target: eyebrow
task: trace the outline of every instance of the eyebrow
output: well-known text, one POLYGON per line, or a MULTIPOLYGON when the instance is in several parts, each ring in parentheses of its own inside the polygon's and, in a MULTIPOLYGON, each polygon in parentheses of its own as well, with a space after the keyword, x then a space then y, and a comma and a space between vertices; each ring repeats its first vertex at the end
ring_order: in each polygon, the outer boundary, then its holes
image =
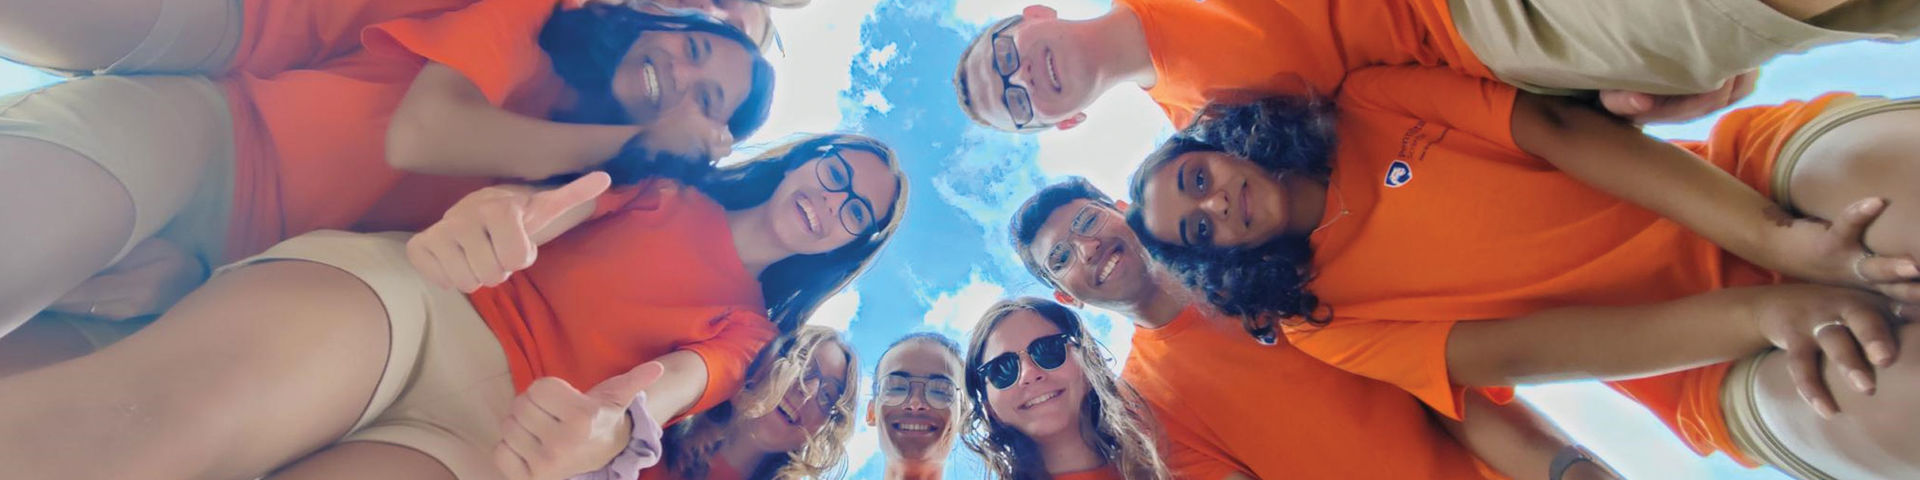
POLYGON ((1188 237, 1188 220, 1182 217, 1179 224, 1179 230, 1181 241, 1184 246, 1191 246, 1192 244, 1188 237))
POLYGON ((928 375, 923 377, 902 372, 896 371, 887 373, 887 377, 895 377, 909 379, 925 378, 930 380, 934 379, 952 381, 951 378, 944 374, 937 373, 928 375))

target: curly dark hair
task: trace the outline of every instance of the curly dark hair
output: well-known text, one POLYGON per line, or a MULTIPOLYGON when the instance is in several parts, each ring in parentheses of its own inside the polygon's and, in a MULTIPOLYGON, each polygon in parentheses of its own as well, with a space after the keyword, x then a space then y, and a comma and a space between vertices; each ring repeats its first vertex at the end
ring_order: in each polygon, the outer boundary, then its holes
POLYGON ((1265 344, 1277 341, 1276 320, 1290 318, 1321 325, 1331 318, 1330 310, 1323 315, 1317 297, 1306 289, 1311 277, 1312 251, 1306 235, 1284 235, 1261 245, 1246 247, 1219 247, 1204 245, 1180 245, 1162 241, 1148 232, 1144 222, 1146 180, 1181 156, 1197 152, 1223 152, 1252 162, 1273 174, 1300 174, 1324 181, 1331 173, 1329 161, 1335 145, 1335 115, 1330 101, 1318 96, 1300 95, 1270 97, 1246 103, 1208 105, 1192 124, 1151 153, 1131 178, 1130 195, 1137 205, 1128 212, 1127 221, 1151 256, 1190 288, 1202 294, 1207 302, 1225 314, 1240 317, 1248 333, 1265 344))

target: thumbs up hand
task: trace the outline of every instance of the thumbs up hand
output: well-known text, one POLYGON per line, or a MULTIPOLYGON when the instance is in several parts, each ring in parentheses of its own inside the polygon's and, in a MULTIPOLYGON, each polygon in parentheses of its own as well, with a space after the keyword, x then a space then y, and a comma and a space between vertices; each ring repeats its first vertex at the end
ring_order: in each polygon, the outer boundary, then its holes
POLYGON ((631 405, 645 402, 644 389, 660 378, 665 369, 659 362, 649 362, 605 381, 583 393, 559 378, 547 377, 534 381, 525 392, 515 398, 501 426, 502 438, 493 453, 495 466, 510 480, 563 479, 586 472, 594 472, 611 463, 617 455, 639 456, 638 461, 627 459, 627 463, 637 463, 639 468, 651 467, 660 460, 662 430, 659 422, 646 415, 643 409, 628 410, 631 405))
POLYGON ((542 191, 516 185, 488 187, 470 194, 448 210, 443 219, 416 235, 407 244, 407 254, 410 262, 426 279, 439 285, 469 293, 481 287, 496 285, 506 280, 511 273, 530 267, 537 255, 533 234, 547 227, 571 209, 589 204, 612 185, 610 177, 603 172, 593 172, 557 189, 542 191))

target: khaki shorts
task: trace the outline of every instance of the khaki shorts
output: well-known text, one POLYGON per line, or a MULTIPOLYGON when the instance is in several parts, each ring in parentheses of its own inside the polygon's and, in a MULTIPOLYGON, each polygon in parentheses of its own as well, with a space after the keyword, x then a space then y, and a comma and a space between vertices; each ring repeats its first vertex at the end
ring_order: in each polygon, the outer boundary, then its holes
POLYGON ((242 0, 159 0, 160 8, 156 21, 143 40, 124 56, 105 68, 93 71, 73 71, 28 65, 44 72, 68 77, 95 74, 212 73, 223 71, 231 62, 242 39, 244 21, 242 0), (222 30, 218 44, 210 49, 183 46, 181 40, 184 31, 218 28, 222 30))
POLYGON ((1814 466, 1788 449, 1766 425, 1761 415, 1757 402, 1758 375, 1759 367, 1770 351, 1735 362, 1726 377, 1721 399, 1725 418, 1734 444, 1754 459, 1773 467, 1794 478, 1802 480, 1835 480, 1835 477, 1814 466))
POLYGON ((462 480, 488 480, 501 478, 490 456, 500 437, 498 427, 516 394, 505 356, 496 337, 463 293, 435 286, 420 276, 405 257, 405 243, 410 233, 359 234, 335 231, 316 231, 282 242, 261 254, 221 268, 215 275, 253 263, 282 260, 302 260, 333 266, 359 278, 377 294, 388 313, 391 334, 389 358, 372 400, 355 427, 337 442, 376 441, 410 448, 432 456, 462 480))
POLYGON ((1834 100, 1814 118, 1791 134, 1782 145, 1779 156, 1774 163, 1773 177, 1771 181, 1774 202, 1792 209, 1792 197, 1788 188, 1793 170, 1809 147, 1817 140, 1835 128, 1854 120, 1880 113, 1920 108, 1920 97, 1895 99, 1873 96, 1862 96, 1834 100))
POLYGON ((159 235, 198 255, 204 264, 215 265, 222 261, 233 194, 235 154, 231 114, 222 91, 206 78, 182 76, 102 76, 76 79, 0 98, 0 136, 27 138, 55 144, 87 158, 117 179, 134 204, 134 225, 115 261, 140 241, 159 235))
POLYGON ((1579 91, 1618 89, 1657 94, 1687 94, 1716 90, 1729 78, 1758 67, 1774 57, 1825 45, 1857 40, 1904 41, 1920 36, 1920 0, 1859 0, 1807 22, 1798 21, 1756 0, 1449 0, 1455 27, 1476 56, 1502 81, 1536 93, 1569 94, 1579 91))

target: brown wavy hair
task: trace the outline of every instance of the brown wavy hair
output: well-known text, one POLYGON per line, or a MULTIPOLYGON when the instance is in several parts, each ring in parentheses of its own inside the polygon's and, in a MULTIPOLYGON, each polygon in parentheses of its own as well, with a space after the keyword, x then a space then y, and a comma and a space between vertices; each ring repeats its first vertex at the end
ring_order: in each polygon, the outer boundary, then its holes
POLYGON ((851 344, 829 327, 808 325, 776 339, 761 351, 749 368, 749 386, 727 401, 670 429, 666 436, 664 466, 681 478, 699 480, 707 478, 710 472, 708 465, 716 451, 725 443, 731 426, 738 422, 768 415, 789 390, 798 384, 813 364, 812 356, 823 344, 838 344, 846 354, 845 385, 829 414, 828 422, 799 449, 784 455, 769 455, 756 465, 743 466, 748 479, 838 478, 844 476, 847 460, 845 446, 853 431, 854 404, 860 378, 858 361, 851 344))
POLYGON ((1107 366, 1108 357, 1103 346, 1093 339, 1079 317, 1071 310, 1055 302, 1035 297, 1022 297, 1001 301, 992 306, 972 330, 965 359, 965 389, 969 402, 967 428, 962 434, 964 444, 981 457, 994 478, 1009 480, 1050 480, 1037 443, 1026 435, 994 418, 986 397, 986 383, 977 370, 984 362, 984 344, 999 322, 1014 312, 1032 311, 1075 339, 1079 345, 1070 349, 1082 367, 1084 378, 1092 387, 1081 408, 1081 430, 1090 447, 1118 469, 1126 480, 1168 480, 1172 478, 1157 440, 1161 437, 1158 426, 1144 400, 1107 366))

